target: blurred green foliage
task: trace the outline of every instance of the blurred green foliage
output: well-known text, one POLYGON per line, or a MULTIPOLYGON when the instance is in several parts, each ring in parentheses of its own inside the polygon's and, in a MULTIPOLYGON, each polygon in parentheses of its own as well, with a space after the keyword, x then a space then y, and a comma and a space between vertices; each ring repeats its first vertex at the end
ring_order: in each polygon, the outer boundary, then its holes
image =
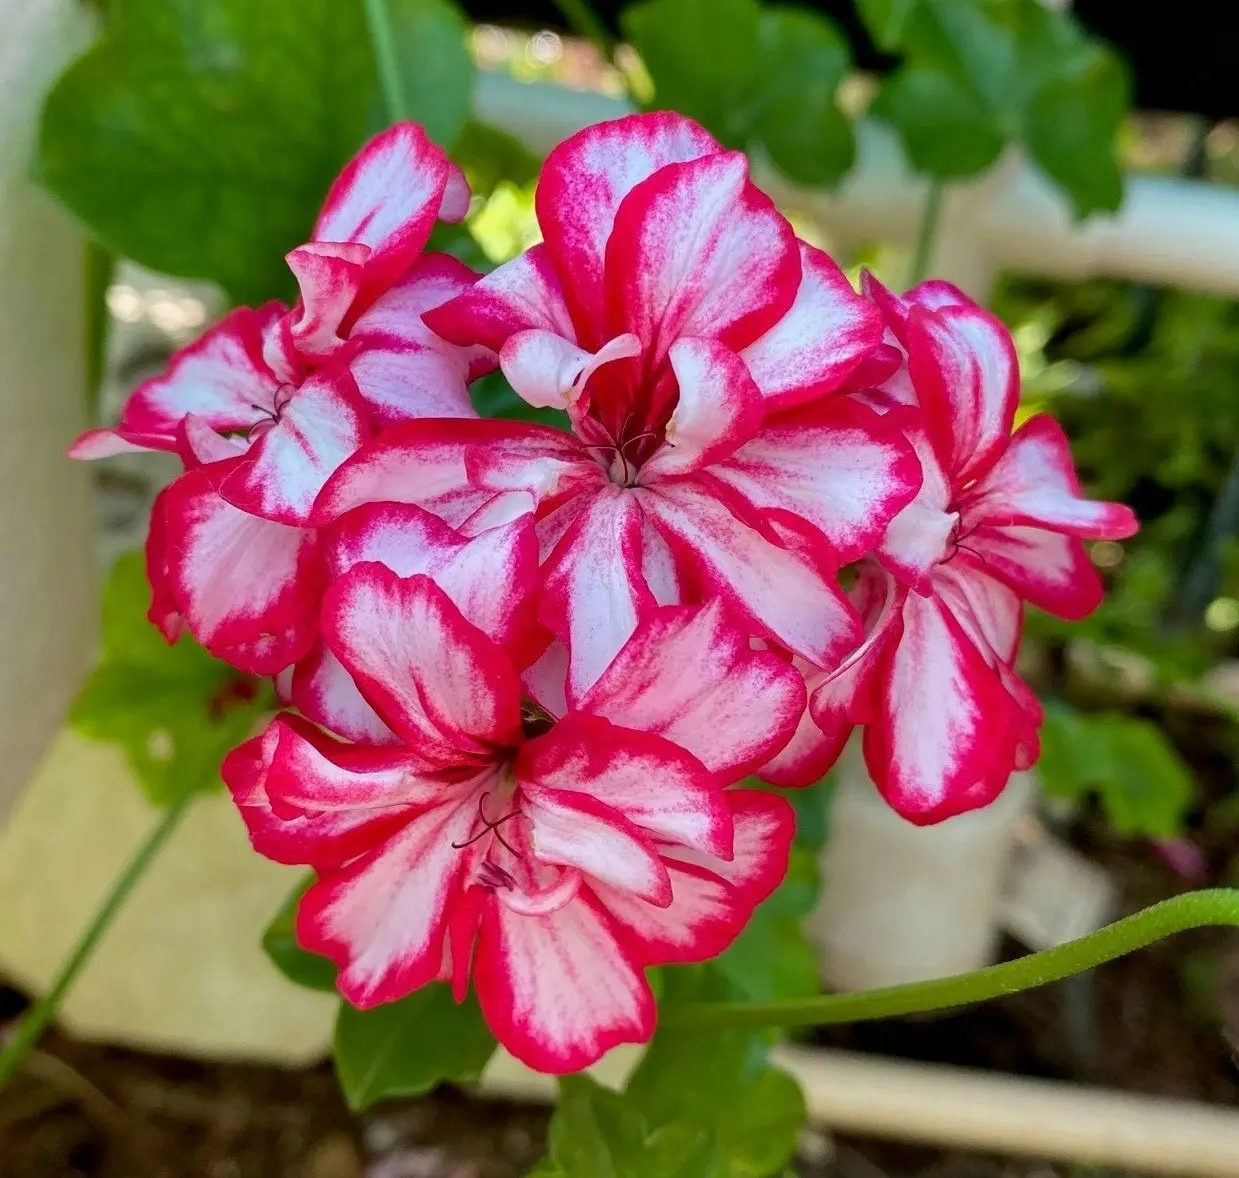
POLYGON ((894 127, 915 169, 942 180, 970 176, 992 165, 1007 142, 1020 142, 1049 179, 1066 194, 1077 217, 1117 209, 1122 197, 1122 180, 1115 153, 1115 139, 1130 100, 1125 67, 1109 47, 1088 35, 1070 16, 1035 0, 860 0, 859 9, 879 46, 904 56, 903 64, 884 83, 872 111, 894 127))
POLYGON ((170 646, 146 618, 149 593, 142 554, 130 553, 116 560, 103 592, 102 657, 83 686, 71 709, 70 724, 87 737, 120 746, 150 802, 159 805, 171 804, 190 794, 219 787, 219 764, 230 749, 249 736, 264 710, 274 703, 269 686, 216 661, 186 635, 170 646))
POLYGON ((1177 605, 1186 571, 1216 546, 1220 572, 1212 598, 1239 599, 1239 551, 1233 534, 1218 541, 1206 536, 1207 522, 1239 448, 1239 306, 1223 297, 1183 292, 1150 293, 1111 282, 1062 285, 1022 280, 1009 282, 996 298, 995 309, 1013 326, 1023 351, 1026 407, 1052 411, 1067 430, 1082 478, 1091 495, 1131 503, 1141 520, 1141 533, 1121 545, 1093 546, 1108 583, 1107 598, 1098 611, 1082 623, 1062 623, 1034 614, 1031 631, 1040 636, 1085 638, 1139 653, 1164 684, 1193 679, 1235 647, 1239 617, 1224 610, 1184 617, 1177 605))
POLYGON ((1057 702, 1048 707, 1041 735, 1042 747, 1038 770, 1042 787, 1052 796, 1078 801, 1096 795, 1113 832, 1126 837, 1168 838, 1178 834, 1196 792, 1191 772, 1170 743, 1164 731, 1152 721, 1113 712, 1085 714, 1057 702))

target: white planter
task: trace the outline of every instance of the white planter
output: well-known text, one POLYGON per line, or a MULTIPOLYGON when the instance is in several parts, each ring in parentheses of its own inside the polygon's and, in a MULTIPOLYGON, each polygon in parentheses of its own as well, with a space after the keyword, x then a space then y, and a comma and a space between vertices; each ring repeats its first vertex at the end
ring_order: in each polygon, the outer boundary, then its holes
POLYGON ((66 460, 65 449, 83 425, 86 395, 83 356, 83 238, 69 218, 27 178, 41 97, 68 59, 83 45, 89 25, 79 0, 0 0, 0 751, 0 823, 50 743, 94 653, 96 611, 95 544, 86 470, 66 460))
POLYGON ((822 853, 823 891, 819 909, 806 920, 806 931, 817 947, 823 980, 836 989, 859 990, 941 977, 990 964, 997 946, 999 894, 1018 818, 1028 809, 1033 793, 1031 774, 1017 774, 993 805, 928 827, 918 827, 899 817, 881 798, 866 771, 855 738, 849 745, 836 770, 837 786, 831 809, 828 841, 822 853))

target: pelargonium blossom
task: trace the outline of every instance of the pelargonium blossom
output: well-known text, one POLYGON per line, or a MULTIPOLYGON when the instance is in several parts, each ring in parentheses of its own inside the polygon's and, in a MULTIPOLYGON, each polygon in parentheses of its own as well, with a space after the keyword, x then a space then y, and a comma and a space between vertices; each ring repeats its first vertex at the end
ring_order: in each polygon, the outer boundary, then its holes
POLYGON ((987 804, 1002 790, 1014 768, 1028 768, 1037 758, 1041 705, 1013 669, 1025 601, 1068 619, 1083 618, 1101 602, 1102 583, 1083 546, 1083 539, 1122 539, 1137 531, 1137 521, 1128 506, 1083 499, 1062 428, 1048 415, 1033 415, 1012 434, 1019 393, 1017 355, 1005 325, 946 282, 929 282, 897 297, 868 276, 864 288, 884 313, 891 341, 907 357, 899 370, 878 388, 859 394, 899 423, 919 454, 924 477, 918 496, 893 520, 872 559, 863 566, 852 594, 866 619, 867 640, 837 668, 809 673, 810 709, 819 733, 804 725, 769 773, 775 781, 802 779, 833 759, 855 724, 865 724, 863 746, 867 769, 888 801, 906 817, 923 824, 987 804))
POLYGON ((346 167, 330 190, 309 242, 286 255, 301 290, 296 306, 238 307, 174 357, 167 372, 143 384, 128 398, 117 427, 87 431, 71 449, 74 458, 97 458, 135 449, 178 452, 188 471, 158 498, 148 553, 155 599, 151 617, 171 639, 185 624, 210 650, 247 671, 273 673, 299 658, 313 641, 315 613, 323 577, 308 513, 326 477, 380 427, 417 416, 472 416, 467 382, 494 366, 491 353, 448 345, 422 324, 421 313, 465 289, 477 275, 449 255, 421 253, 437 218, 460 219, 470 199, 463 175, 417 126, 405 122, 377 135, 346 167))
POLYGON ((367 500, 419 502, 457 526, 505 501, 535 511, 543 559, 538 618, 568 652, 568 699, 574 702, 614 656, 647 610, 659 604, 725 599, 750 631, 820 665, 832 666, 861 640, 858 619, 836 584, 838 567, 870 551, 920 484, 915 456, 900 432, 869 407, 834 393, 879 345, 883 325, 878 310, 857 295, 829 256, 797 239, 789 223, 749 179, 746 157, 723 149, 699 125, 676 114, 636 115, 586 129, 552 150, 543 167, 535 200, 544 240, 423 318, 439 335, 461 346, 498 350, 504 374, 526 402, 566 410, 573 433, 535 425, 470 421, 410 423, 368 444, 327 482, 314 513, 323 522, 367 500))
POLYGON ((574 710, 555 718, 523 697, 518 672, 505 649, 469 622, 444 591, 425 575, 402 578, 377 563, 361 563, 333 583, 324 603, 324 641, 393 735, 395 744, 343 743, 294 716, 282 716, 226 760, 223 773, 258 851, 280 862, 311 865, 318 876, 296 913, 297 940, 339 965, 337 987, 347 1000, 361 1009, 392 1000, 441 978, 463 999, 471 978, 488 1025, 513 1055, 543 1072, 570 1072, 588 1066, 615 1044, 649 1039, 656 1007, 643 970, 652 965, 712 959, 729 944, 785 873, 794 822, 787 803, 764 792, 726 789, 785 742, 803 709, 803 682, 783 659, 752 649, 722 605, 653 608, 574 710))

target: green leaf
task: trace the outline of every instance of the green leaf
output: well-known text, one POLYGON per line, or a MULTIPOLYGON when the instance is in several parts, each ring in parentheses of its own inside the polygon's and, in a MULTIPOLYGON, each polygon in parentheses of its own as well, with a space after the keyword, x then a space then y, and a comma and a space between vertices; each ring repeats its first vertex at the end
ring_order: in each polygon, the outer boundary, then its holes
POLYGON ((85 736, 121 746, 145 793, 154 804, 168 804, 194 792, 217 787, 219 764, 229 750, 249 735, 263 709, 271 705, 267 685, 241 674, 210 656, 186 636, 169 646, 145 616, 150 595, 141 554, 131 553, 117 559, 104 590, 102 656, 71 707, 70 724, 85 736))
POLYGON ((1156 723, 1115 713, 1083 714, 1061 705, 1047 706, 1038 774, 1047 793, 1075 799, 1096 793, 1115 833, 1128 837, 1168 838, 1178 833, 1196 792, 1192 774, 1156 723))
MULTIPOLYGON (((769 1175, 790 1161, 805 1114, 804 1100, 795 1079, 767 1063, 768 1039, 763 1032, 733 1030, 699 1031, 660 1028, 631 1079, 625 1096, 653 1129, 672 1124, 696 1127, 711 1134, 726 1165, 726 1175, 769 1175)), ((674 992, 667 1001, 719 996, 706 974, 677 970, 674 992)))
POLYGON ((552 1158, 548 1157, 543 1159, 527 1174, 525 1178, 566 1178, 563 1171, 552 1158))
POLYGON ((922 0, 920 7, 910 20, 906 34, 911 59, 917 64, 948 74, 964 89, 976 97, 993 117, 1013 116, 1018 98, 1016 79, 1018 51, 1017 32, 1019 9, 1024 0, 922 0))
POLYGON ((1116 154, 1117 137, 1129 104, 1129 89, 1126 71, 1114 53, 1098 48, 1087 65, 1071 76, 1050 79, 1032 98, 1024 114, 1023 137, 1031 157, 1068 196, 1079 220, 1094 212, 1114 212, 1122 202, 1123 181, 1116 154))
POLYGON ((646 1156, 641 1173, 643 1178, 647 1175, 656 1175, 660 1178, 727 1178, 728 1170, 714 1136, 703 1129, 681 1124, 667 1124, 646 1140, 646 1156))
POLYGON ((733 944, 721 955, 705 966, 726 981, 728 999, 741 1001, 766 1002, 813 996, 821 991, 815 951, 801 930, 801 922, 816 904, 820 888, 820 880, 815 853, 796 846, 791 856, 787 877, 777 890, 758 907, 753 917, 733 944))
POLYGON ((619 20, 625 35, 640 55, 654 83, 657 107, 673 109, 698 120, 727 146, 743 148, 751 121, 750 103, 759 64, 755 50, 761 36, 761 9, 755 0, 643 0, 624 9, 619 20))
POLYGON ((811 851, 821 850, 828 836, 830 806, 834 795, 835 781, 833 774, 828 774, 824 779, 809 787, 782 790, 781 794, 791 803, 796 812, 796 845, 811 851))
POLYGON ((548 1131, 551 1154, 533 1174, 561 1178, 726 1178, 727 1172, 712 1134, 700 1126, 663 1121, 654 1133, 649 1133, 644 1119, 633 1101, 600 1085, 586 1075, 561 1077, 560 1101, 548 1131))
POLYGON ((877 46, 889 53, 901 47, 911 17, 919 5, 920 0, 857 0, 856 7, 866 27, 877 46))
POLYGON ((390 22, 394 49, 401 66, 399 80, 403 109, 407 117, 421 124, 431 140, 450 147, 462 132, 471 108, 476 68, 467 45, 467 25, 459 8, 448 0, 385 0, 390 22))
POLYGON ((1055 11, 1036 0, 860 0, 861 13, 880 45, 906 53, 905 65, 889 78, 873 110, 897 129, 915 169, 943 179, 971 175, 991 165, 1006 142, 1021 138, 1033 159, 1068 196, 1077 217, 1118 208, 1123 183, 1115 156, 1115 138, 1130 101, 1124 66, 1103 43, 1089 36, 1068 13, 1055 11))
POLYGON ((113 251, 162 272, 219 281, 237 301, 256 302, 292 289, 282 254, 306 239, 332 179, 363 139, 374 92, 374 69, 361 3, 318 0, 115 0, 100 40, 62 75, 45 102, 36 164, 41 179, 113 251))
POLYGON ((888 77, 871 108, 872 113, 892 126, 899 136, 910 164, 918 172, 942 179, 970 176, 987 168, 996 160, 1004 145, 1003 131, 972 94, 954 78, 940 71, 905 67, 888 77))
POLYGON ((637 1178, 637 1167, 645 1151, 645 1127, 641 1116, 623 1097, 583 1075, 561 1077, 560 1100, 549 1128, 550 1151, 566 1178, 637 1178))
POLYGON ((261 943, 264 951, 279 971, 293 983, 308 989, 330 992, 335 991, 337 970, 335 964, 326 958, 308 952, 298 944, 295 934, 295 915, 299 901, 314 881, 313 875, 308 875, 284 902, 264 932, 261 943))
POLYGON ((1116 832, 1126 836, 1169 837, 1181 832, 1183 819, 1195 793, 1195 785, 1189 769, 1170 745, 1161 729, 1150 721, 1116 716, 1109 721, 1109 743, 1113 769, 1109 779, 1098 783, 1103 805, 1116 832))
POLYGON ((813 13, 793 8, 772 6, 762 14, 759 51, 761 83, 757 91, 753 137, 762 143, 774 164, 789 178, 804 184, 834 186, 850 170, 856 153, 851 124, 836 103, 836 90, 851 66, 849 44, 830 21, 813 13))
POLYGON ((342 1002, 336 1021, 334 1039, 334 1055, 337 1074, 348 1105, 356 1112, 384 1099, 423 1095, 444 1081, 463 1083, 477 1081, 497 1046, 472 995, 463 1004, 456 1003, 447 984, 435 982, 401 1000, 362 1011, 342 1002))

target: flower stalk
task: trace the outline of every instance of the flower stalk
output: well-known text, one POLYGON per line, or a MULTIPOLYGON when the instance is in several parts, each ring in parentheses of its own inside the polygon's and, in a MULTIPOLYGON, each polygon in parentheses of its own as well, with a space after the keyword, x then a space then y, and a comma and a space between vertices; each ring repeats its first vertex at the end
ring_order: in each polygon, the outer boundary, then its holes
POLYGON ((396 49, 390 13, 386 0, 365 0, 366 17, 381 90, 388 118, 392 124, 411 117, 402 83, 401 68, 396 49))
POLYGON ((940 223, 945 186, 937 178, 931 180, 927 190, 908 278, 907 285, 913 287, 924 281, 928 273, 940 223))
POLYGON ((1008 962, 949 977, 855 993, 843 993, 802 1000, 761 1004, 727 1003, 689 1003, 664 1010, 660 1018, 664 1025, 699 1028, 807 1027, 866 1021, 946 1010, 1032 989, 1079 974, 1189 929, 1219 926, 1239 927, 1239 889, 1205 889, 1176 896, 1109 925, 1085 937, 1008 962))
POLYGON ((188 796, 166 809, 161 818, 137 850, 73 948, 49 990, 27 1011, 0 1050, 0 1089, 10 1079, 23 1059, 53 1020, 61 1003, 130 894, 174 831, 192 799, 188 796))

